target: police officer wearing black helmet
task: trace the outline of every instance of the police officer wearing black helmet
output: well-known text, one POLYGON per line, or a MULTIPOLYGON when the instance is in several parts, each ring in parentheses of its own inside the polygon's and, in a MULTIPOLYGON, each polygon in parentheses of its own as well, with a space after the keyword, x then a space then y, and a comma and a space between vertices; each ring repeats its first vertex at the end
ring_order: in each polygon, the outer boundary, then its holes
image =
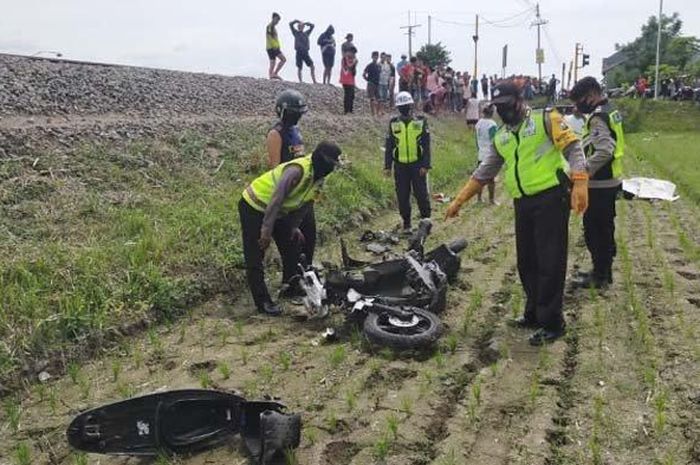
MULTIPOLYGON (((304 97, 298 90, 288 89, 280 93, 276 99, 275 110, 279 119, 268 133, 266 141, 268 156, 268 167, 272 169, 281 164, 305 155, 304 141, 298 124, 301 117, 309 110, 304 97)), ((299 228, 301 232, 300 241, 300 248, 305 257, 307 263, 312 263, 315 251, 316 231, 315 212, 311 204, 306 210, 299 228)), ((280 297, 293 297, 301 295, 301 290, 296 282, 284 282, 280 292, 280 297)))
POLYGON ((587 169, 589 176, 589 207, 583 218, 585 241, 591 256, 593 269, 572 284, 584 288, 607 288, 612 282, 612 263, 616 254, 615 233, 616 199, 621 186, 622 158, 624 151, 624 135, 620 113, 609 106, 607 98, 603 96, 602 88, 595 78, 589 76, 578 81, 569 94, 569 98, 574 101, 577 109, 587 117, 583 130, 583 148, 587 158, 587 169))

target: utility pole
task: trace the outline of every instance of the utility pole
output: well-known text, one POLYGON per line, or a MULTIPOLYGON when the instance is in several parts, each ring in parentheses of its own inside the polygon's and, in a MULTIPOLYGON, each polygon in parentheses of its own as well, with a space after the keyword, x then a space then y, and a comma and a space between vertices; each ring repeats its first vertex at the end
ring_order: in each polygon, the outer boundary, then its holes
POLYGON ((657 37, 656 52, 655 75, 654 100, 658 99, 659 81, 659 74, 660 52, 661 28, 662 17, 663 1, 664 0, 660 0, 658 22, 657 37))
POLYGON ((538 79, 541 84, 542 78, 542 64, 544 61, 544 52, 541 47, 541 26, 542 26, 548 23, 548 21, 541 18, 540 11, 539 2, 536 6, 536 20, 530 26, 537 26, 537 40, 536 61, 538 65, 538 79))
POLYGON ((475 35, 472 37, 474 42, 474 73, 473 75, 476 80, 477 74, 477 65, 478 61, 477 58, 477 54, 478 50, 477 45, 479 37, 478 33, 479 27, 479 16, 477 13, 476 17, 475 30, 475 35))
POLYGON ((429 14, 428 19, 428 45, 431 45, 431 38, 432 22, 432 18, 429 14))
POLYGON ((564 90, 565 86, 565 75, 566 65, 563 61, 562 65, 561 84, 561 90, 564 90))
POLYGON ((567 82, 567 90, 570 90, 571 88, 572 70, 574 62, 572 60, 569 65, 568 75, 567 82))
POLYGON ((412 51, 412 38, 414 34, 414 28, 420 27, 420 24, 416 25, 411 25, 411 13, 409 9, 408 16, 408 25, 406 26, 400 27, 400 29, 407 29, 406 35, 408 36, 408 51, 409 59, 413 56, 412 51))
POLYGON ((579 55, 583 52, 583 45, 579 43, 576 43, 574 59, 573 63, 574 77, 574 84, 576 83, 578 79, 579 59, 578 60, 579 55))

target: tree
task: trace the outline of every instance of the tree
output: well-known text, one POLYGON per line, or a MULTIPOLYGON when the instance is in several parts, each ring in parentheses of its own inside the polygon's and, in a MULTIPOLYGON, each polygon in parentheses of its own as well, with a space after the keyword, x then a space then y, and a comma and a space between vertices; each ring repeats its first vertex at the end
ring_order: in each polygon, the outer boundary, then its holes
POLYGON ((434 44, 427 44, 422 46, 420 50, 416 53, 416 57, 422 60, 429 67, 435 68, 441 65, 446 67, 451 62, 450 53, 442 43, 440 42, 434 44))
MULTIPOLYGON (((613 70, 607 77, 608 85, 614 87, 624 82, 634 82, 639 75, 646 73, 655 67, 658 21, 656 16, 651 16, 641 29, 641 35, 628 44, 615 44, 616 50, 621 50, 627 55, 628 59, 625 63, 613 70)), ((670 16, 662 15, 661 22, 660 64, 665 64, 682 70, 691 63, 693 56, 700 51, 700 41, 694 36, 681 36, 682 22, 677 12, 670 16)))

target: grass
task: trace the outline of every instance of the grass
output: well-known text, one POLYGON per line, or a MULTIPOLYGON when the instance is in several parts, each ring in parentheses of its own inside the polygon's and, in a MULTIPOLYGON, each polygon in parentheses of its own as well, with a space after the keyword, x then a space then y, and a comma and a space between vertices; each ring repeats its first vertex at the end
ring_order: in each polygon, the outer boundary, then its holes
POLYGON ((700 133, 648 133, 632 134, 626 139, 634 154, 640 159, 651 163, 655 170, 659 173, 657 177, 664 177, 671 180, 678 185, 682 193, 691 198, 696 202, 700 202, 700 166, 697 162, 695 149, 700 143, 700 133))
POLYGON ((32 465, 33 461, 31 455, 31 450, 29 446, 26 442, 20 442, 16 447, 14 456, 16 465, 32 465))
MULTIPOLYGON (((0 378, 18 370, 24 356, 64 347, 87 335, 98 335, 116 323, 144 318, 167 321, 183 313, 185 307, 241 278, 242 256, 236 202, 245 182, 259 173, 250 161, 263 143, 264 127, 250 128, 241 123, 224 132, 210 136, 188 132, 164 142, 137 141, 123 148, 90 144, 72 152, 66 178, 35 180, 35 168, 63 169, 62 161, 41 153, 40 161, 48 166, 33 167, 17 162, 0 165, 0 298, 0 362, 0 378), (27 183, 10 183, 11 179, 27 176, 27 183), (225 161, 220 171, 215 171, 221 160, 225 161), (207 151, 215 152, 214 161, 207 151)), ((350 167, 328 179, 316 214, 321 239, 352 222, 357 222, 394 203, 393 182, 382 177, 378 149, 384 128, 367 123, 360 129, 363 135, 341 144, 352 162, 350 167)), ((453 172, 465 172, 473 165, 474 153, 473 144, 467 144, 461 121, 436 122, 432 125, 434 162, 431 179, 433 190, 453 191, 465 180, 454 177, 453 172)), ((306 135, 313 141, 327 136, 323 129, 306 135)))

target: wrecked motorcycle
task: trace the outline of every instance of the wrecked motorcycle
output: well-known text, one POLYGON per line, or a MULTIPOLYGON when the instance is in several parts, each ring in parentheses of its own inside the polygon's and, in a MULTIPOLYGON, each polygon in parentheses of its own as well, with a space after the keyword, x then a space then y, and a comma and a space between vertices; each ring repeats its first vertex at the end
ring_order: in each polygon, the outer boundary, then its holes
POLYGON ((345 243, 340 241, 344 267, 340 268, 325 264, 323 270, 312 267, 302 268, 300 283, 306 294, 304 302, 308 312, 325 317, 331 304, 340 308, 361 325, 369 342, 398 349, 411 349, 429 346, 439 339, 442 325, 437 314, 445 310, 447 284, 455 278, 460 266, 459 254, 466 246, 466 241, 462 239, 438 247, 426 253, 422 250, 431 227, 430 222, 421 222, 417 232, 409 241, 409 249, 402 257, 377 263, 372 263, 355 260, 348 255, 345 243))
POLYGON ((187 389, 162 392, 138 397, 102 406, 82 413, 72 421, 66 432, 68 441, 73 448, 87 452, 114 455, 152 456, 190 453, 219 445, 239 432, 254 462, 261 465, 284 463, 284 453, 289 449, 298 447, 300 442, 301 415, 285 413, 285 405, 272 401, 248 401, 235 393, 197 389, 187 389))

